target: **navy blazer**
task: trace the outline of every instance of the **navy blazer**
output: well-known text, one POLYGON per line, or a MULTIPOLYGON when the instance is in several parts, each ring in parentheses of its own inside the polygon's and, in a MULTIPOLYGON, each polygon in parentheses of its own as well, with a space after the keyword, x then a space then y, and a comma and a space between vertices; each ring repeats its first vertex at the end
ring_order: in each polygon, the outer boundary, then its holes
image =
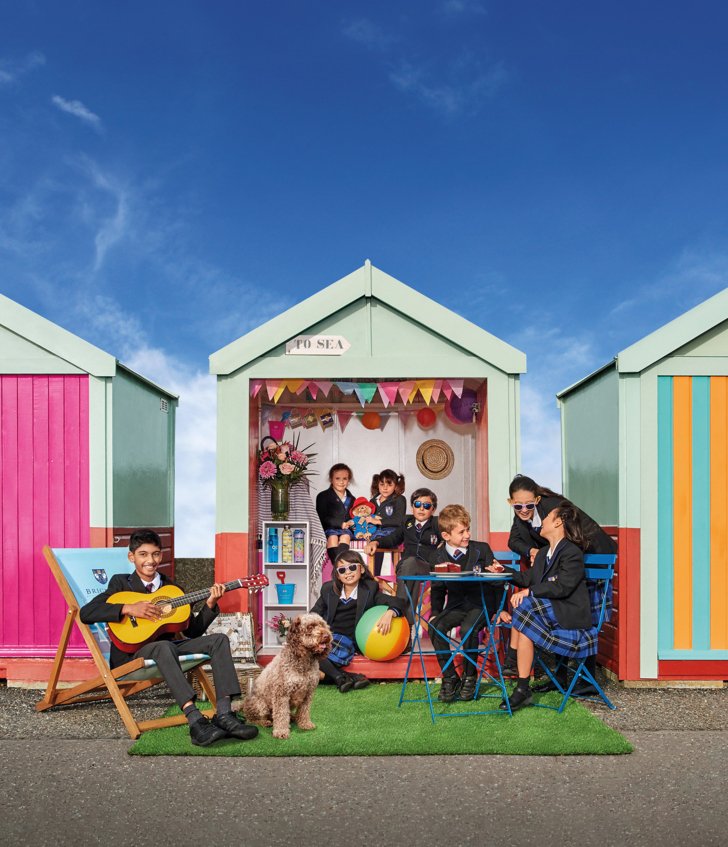
POLYGON ((547 598, 551 601, 555 616, 560 626, 567 629, 589 629, 592 625, 590 599, 585 579, 583 551, 570 541, 564 539, 558 543, 551 560, 547 564, 548 547, 541 548, 536 556, 533 567, 525 571, 513 571, 513 582, 520 587, 529 588, 533 596, 547 598))
MULTIPOLYGON (((407 601, 402 598, 386 594, 380 591, 377 583, 373 580, 364 578, 358 582, 355 624, 358 623, 363 614, 368 610, 377 605, 385 605, 400 613, 404 610, 407 601)), ((340 598, 341 590, 337 588, 333 580, 323 583, 320 595, 310 612, 318 614, 330 625, 333 621, 340 598)))
POLYGON ((324 531, 334 529, 341 530, 342 524, 350 520, 349 512, 354 502, 354 497, 347 488, 344 503, 331 486, 318 494, 316 498, 316 510, 324 531))
MULTIPOLYGON (((83 623, 88 624, 103 622, 120 622, 123 604, 112 604, 107 601, 110 596, 120 591, 131 591, 143 594, 147 593, 144 584, 136 572, 129 574, 115 574, 110 580, 107 590, 95 597, 80 609, 80 618, 83 623)), ((219 614, 219 607, 209 608, 205 602, 198 613, 191 615, 188 628, 182 633, 159 633, 155 640, 181 640, 183 635, 188 638, 196 638, 202 635, 219 614)), ((130 660, 134 655, 122 651, 112 642, 110 652, 110 665, 112 669, 130 660)), ((176 585, 161 572, 161 585, 176 585)))
MULTIPOLYGON (((508 545, 511 550, 528 559, 531 548, 537 548, 548 547, 549 542, 531 525, 530 521, 524 521, 515 514, 511 529, 508 545)), ((617 552, 617 546, 613 539, 588 515, 582 510, 577 507, 587 545, 585 549, 586 553, 599 553, 612 554, 617 552)), ((566 498, 558 497, 547 497, 541 499, 536 506, 536 510, 542 520, 566 498)))
MULTIPOLYGON (((439 614, 443 609, 447 598, 447 610, 452 611, 458 609, 465 611, 473 609, 482 609, 481 584, 475 581, 458 584, 455 580, 445 582, 440 581, 431 583, 431 609, 433 615, 439 614)), ((458 562, 463 572, 473 571, 473 565, 477 562, 484 568, 493 563, 494 557, 490 546, 485 542, 471 541, 468 546, 466 555, 458 562)), ((435 550, 430 562, 433 569, 435 564, 454 561, 449 557, 445 545, 435 550)), ((494 593, 494 585, 486 584, 483 588, 487 600, 494 593)))

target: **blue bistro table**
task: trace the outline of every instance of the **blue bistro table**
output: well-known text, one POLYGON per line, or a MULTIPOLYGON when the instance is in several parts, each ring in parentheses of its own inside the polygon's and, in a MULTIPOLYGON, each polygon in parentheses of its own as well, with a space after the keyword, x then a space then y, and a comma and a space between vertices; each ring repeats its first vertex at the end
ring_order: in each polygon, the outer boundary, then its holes
POLYGON ((404 583, 410 605, 413 606, 410 586, 417 583, 479 582, 482 608, 481 616, 467 631, 461 632, 459 641, 437 630, 449 643, 452 649, 445 651, 422 648, 422 628, 434 629, 433 625, 422 618, 424 590, 420 591, 417 605, 414 609, 414 640, 401 690, 399 704, 418 702, 427 703, 433 724, 438 717, 454 717, 490 714, 511 714, 502 668, 495 641, 496 623, 490 619, 485 602, 485 585, 489 584, 501 589, 501 595, 495 617, 496 621, 504 606, 508 586, 513 578, 507 571, 503 573, 459 574, 440 574, 399 576, 397 580, 404 583), (428 679, 424 656, 448 652, 450 656, 443 670, 447 669, 457 655, 461 655, 464 662, 475 663, 465 652, 463 645, 474 630, 487 629, 488 635, 486 643, 477 649, 477 661, 481 666, 476 687, 475 700, 479 697, 481 685, 485 688, 495 687, 497 692, 482 694, 481 700, 492 698, 504 699, 508 706, 506 711, 496 708, 477 711, 435 712, 432 690, 433 683, 428 679), (404 698, 414 655, 419 656, 426 693, 426 698, 404 698), (488 660, 492 653, 497 671, 497 676, 486 669, 488 660))

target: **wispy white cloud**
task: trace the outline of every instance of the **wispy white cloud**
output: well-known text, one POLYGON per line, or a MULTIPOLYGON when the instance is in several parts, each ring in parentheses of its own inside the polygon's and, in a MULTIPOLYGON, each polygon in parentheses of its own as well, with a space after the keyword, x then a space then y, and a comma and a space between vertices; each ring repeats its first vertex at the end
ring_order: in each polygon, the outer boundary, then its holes
POLYGON ((44 55, 38 51, 33 51, 20 60, 0 59, 0 86, 9 86, 17 82, 25 75, 36 68, 45 64, 46 60, 44 55))
POLYGON ((342 30, 345 36, 368 48, 374 50, 383 51, 387 50, 398 40, 393 34, 386 32, 379 26, 367 18, 360 18, 343 23, 342 30))
POLYGON ((72 115, 78 118, 83 122, 90 126, 98 132, 102 131, 102 125, 101 118, 89 109, 80 100, 68 100, 58 95, 53 95, 51 101, 59 110, 72 115))
POLYGON ((390 80, 399 91, 413 95, 426 106, 447 117, 478 113, 487 101, 495 95, 508 80, 509 75, 503 63, 497 62, 485 68, 480 60, 469 54, 463 54, 441 73, 403 60, 390 74, 390 80))

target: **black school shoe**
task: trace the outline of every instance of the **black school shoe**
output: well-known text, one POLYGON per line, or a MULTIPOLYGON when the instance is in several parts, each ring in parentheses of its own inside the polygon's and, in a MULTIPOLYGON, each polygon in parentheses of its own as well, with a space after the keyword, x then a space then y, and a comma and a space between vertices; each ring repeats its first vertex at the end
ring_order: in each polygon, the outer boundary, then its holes
POLYGON ((353 690, 360 690, 364 688, 369 686, 370 681, 367 677, 362 674, 354 673, 347 674, 353 679, 353 690))
MULTIPOLYGON (((533 699, 530 689, 523 690, 517 686, 509 697, 510 709, 512 713, 522 708, 533 704, 533 699)), ((499 704, 499 710, 508 711, 508 705, 504 700, 499 704)))
POLYGON ((463 678, 459 694, 459 699, 462 701, 466 701, 473 700, 475 696, 476 684, 476 676, 472 676, 468 675, 463 678))
POLYGON ((438 700, 442 702, 452 702, 457 699, 462 683, 459 676, 447 676, 443 678, 440 690, 438 696, 438 700))
POLYGON ((350 691, 354 688, 354 679, 349 674, 341 673, 335 678, 335 683, 340 693, 346 693, 350 691))
POLYGON ((204 716, 203 716, 190 726, 190 730, 191 743, 196 746, 206 747, 228 736, 226 731, 214 725, 204 716))
POLYGON ((250 740, 254 738, 258 735, 258 728, 246 723, 235 713, 229 712, 222 715, 217 715, 213 717, 211 722, 213 726, 223 730, 227 736, 242 740, 250 740))

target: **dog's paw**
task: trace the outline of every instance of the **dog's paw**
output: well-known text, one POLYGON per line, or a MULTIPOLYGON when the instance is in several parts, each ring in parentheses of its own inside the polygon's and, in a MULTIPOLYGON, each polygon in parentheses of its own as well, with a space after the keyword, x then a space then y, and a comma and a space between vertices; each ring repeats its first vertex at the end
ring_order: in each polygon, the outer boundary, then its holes
POLYGON ((316 729, 316 725, 310 721, 304 721, 297 724, 300 729, 305 731, 312 730, 316 729))
POLYGON ((272 734, 274 738, 287 739, 290 735, 290 729, 280 730, 276 730, 274 729, 272 734))
POLYGON ((263 719, 256 722, 261 726, 265 727, 269 727, 273 726, 273 724, 272 720, 267 719, 263 719))

